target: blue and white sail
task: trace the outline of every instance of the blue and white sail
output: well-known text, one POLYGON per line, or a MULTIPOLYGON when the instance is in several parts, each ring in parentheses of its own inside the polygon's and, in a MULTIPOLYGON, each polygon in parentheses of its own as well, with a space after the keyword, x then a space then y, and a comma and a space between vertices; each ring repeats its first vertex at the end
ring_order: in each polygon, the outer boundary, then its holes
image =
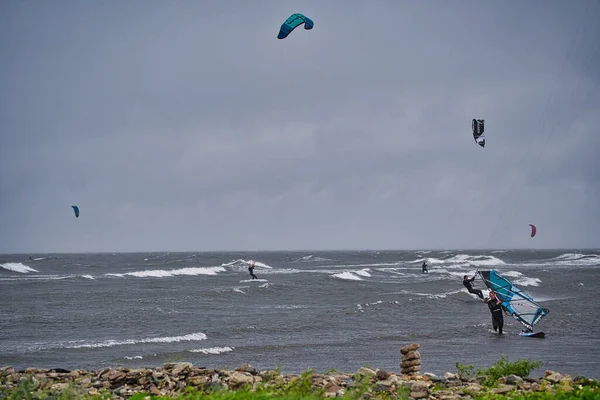
POLYGON ((492 269, 477 272, 483 280, 485 284, 490 290, 494 291, 504 307, 513 317, 525 326, 530 329, 549 313, 549 310, 540 305, 527 293, 516 286, 509 280, 492 269))

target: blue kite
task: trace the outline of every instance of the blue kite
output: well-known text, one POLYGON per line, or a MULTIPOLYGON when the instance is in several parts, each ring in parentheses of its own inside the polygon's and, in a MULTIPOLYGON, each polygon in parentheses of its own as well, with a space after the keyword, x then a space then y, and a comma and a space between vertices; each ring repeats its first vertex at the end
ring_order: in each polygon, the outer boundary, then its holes
POLYGON ((295 28, 304 23, 305 30, 311 30, 314 25, 313 21, 302 14, 296 13, 290 16, 282 25, 278 35, 278 39, 283 39, 287 37, 295 28))
POLYGON ((73 208, 76 218, 80 217, 79 216, 79 207, 75 205, 70 206, 73 208))

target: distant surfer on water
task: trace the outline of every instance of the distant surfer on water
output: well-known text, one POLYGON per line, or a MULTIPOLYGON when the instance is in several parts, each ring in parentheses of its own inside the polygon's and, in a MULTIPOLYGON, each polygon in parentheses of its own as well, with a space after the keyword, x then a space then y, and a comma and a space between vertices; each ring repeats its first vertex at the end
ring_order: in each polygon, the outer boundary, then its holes
POLYGON ((463 280, 463 284, 467 289, 470 293, 475 294, 481 298, 483 301, 484 297, 482 291, 478 289, 474 289, 472 286, 472 282, 473 282, 476 276, 475 274, 470 280, 467 275, 464 275, 463 280))
POLYGON ((255 267, 255 262, 253 261, 249 264, 248 269, 248 270, 253 280, 254 279, 258 279, 256 275, 253 272, 253 271, 255 267))
POLYGON ((428 272, 427 267, 427 261, 425 260, 422 265, 422 273, 426 273, 428 272))
POLYGON ((493 291, 489 291, 489 298, 482 299, 488 306, 492 315, 492 324, 494 331, 497 331, 501 336, 503 331, 503 310, 508 316, 509 314, 503 307, 500 300, 498 299, 493 291))

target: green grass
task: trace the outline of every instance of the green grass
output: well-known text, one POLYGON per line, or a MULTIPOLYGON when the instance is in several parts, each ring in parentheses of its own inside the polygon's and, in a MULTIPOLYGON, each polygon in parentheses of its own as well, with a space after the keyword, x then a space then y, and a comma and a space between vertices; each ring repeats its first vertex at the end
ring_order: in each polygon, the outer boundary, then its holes
POLYGON ((472 364, 464 365, 457 362, 456 366, 460 376, 468 379, 477 376, 487 376, 483 383, 484 386, 494 386, 500 377, 505 377, 511 375, 516 375, 522 378, 529 376, 531 371, 543 365, 542 361, 531 361, 524 359, 517 360, 514 362, 509 362, 507 358, 502 353, 500 360, 485 370, 481 367, 476 370, 472 364))

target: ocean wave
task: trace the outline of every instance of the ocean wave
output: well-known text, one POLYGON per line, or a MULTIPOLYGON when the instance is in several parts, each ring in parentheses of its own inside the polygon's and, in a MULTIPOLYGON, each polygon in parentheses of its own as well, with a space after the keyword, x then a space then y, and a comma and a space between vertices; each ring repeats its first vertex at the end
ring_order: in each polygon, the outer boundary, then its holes
POLYGON ((404 290, 399 292, 402 294, 414 295, 419 296, 438 299, 453 295, 462 293, 463 292, 467 292, 466 289, 457 289, 459 290, 447 291, 449 292, 433 293, 426 293, 410 291, 404 290))
POLYGON ((431 265, 440 264, 449 265, 456 265, 458 264, 470 266, 488 266, 505 265, 504 261, 492 255, 476 255, 458 254, 448 258, 421 257, 409 262, 412 263, 421 263, 424 261, 431 265))
POLYGON ((333 260, 326 258, 312 255, 308 255, 308 256, 301 257, 291 262, 324 262, 333 261, 333 260))
POLYGON ((522 276, 523 274, 520 272, 510 270, 512 271, 505 271, 501 272, 501 275, 508 277, 517 278, 522 276))
POLYGON ((188 351, 194 353, 213 354, 219 354, 227 352, 231 352, 235 349, 231 347, 226 346, 228 347, 215 347, 207 348, 193 349, 188 351))
POLYGON ((369 273, 370 269, 369 268, 365 268, 357 271, 353 271, 353 273, 358 275, 366 277, 370 277, 372 275, 369 273))
POLYGON ((515 285, 520 286, 539 286, 539 283, 541 283, 541 280, 537 278, 523 277, 513 282, 515 285))
POLYGON ((331 275, 333 277, 340 279, 345 280, 362 281, 363 279, 359 276, 352 272, 347 271, 345 272, 339 273, 331 275))
POLYGON ((574 265, 589 265, 600 264, 600 254, 592 254, 570 253, 565 253, 550 260, 555 261, 561 264, 574 265))
POLYGON ((395 300, 391 301, 387 301, 385 302, 381 300, 376 301, 368 303, 361 304, 357 304, 357 310, 360 312, 364 312, 364 308, 367 307, 375 307, 382 304, 399 304, 399 301, 395 300))
POLYGON ((127 276, 131 276, 144 278, 149 277, 157 278, 179 276, 215 275, 219 272, 225 272, 225 268, 218 266, 220 267, 192 267, 169 270, 147 270, 123 273, 108 273, 104 276, 124 277, 127 276))
POLYGON ((65 348, 77 349, 80 348, 96 348, 111 347, 125 345, 132 345, 144 343, 171 343, 185 341, 199 341, 204 340, 208 337, 202 332, 198 332, 180 336, 160 337, 140 339, 112 340, 107 340, 98 342, 86 343, 81 343, 81 341, 74 341, 63 343, 58 347, 65 348))
POLYGON ((1 267, 7 270, 14 272, 22 273, 24 274, 32 272, 39 272, 39 271, 21 263, 3 263, 5 264, 0 264, 1 267))

